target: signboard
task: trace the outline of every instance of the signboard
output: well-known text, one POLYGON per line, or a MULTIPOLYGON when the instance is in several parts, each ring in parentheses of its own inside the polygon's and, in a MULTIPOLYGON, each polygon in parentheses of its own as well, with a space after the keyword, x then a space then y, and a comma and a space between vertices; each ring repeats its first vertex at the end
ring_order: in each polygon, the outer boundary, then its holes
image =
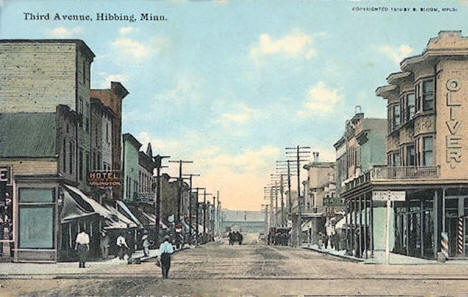
POLYGON ((372 199, 375 201, 405 201, 405 191, 376 191, 372 192, 372 199))
POLYGON ((90 186, 110 187, 113 186, 121 186, 121 184, 120 171, 89 171, 87 178, 89 187, 90 186))
POLYGON ((9 166, 0 166, 0 183, 3 183, 7 185, 11 185, 11 167, 9 166))

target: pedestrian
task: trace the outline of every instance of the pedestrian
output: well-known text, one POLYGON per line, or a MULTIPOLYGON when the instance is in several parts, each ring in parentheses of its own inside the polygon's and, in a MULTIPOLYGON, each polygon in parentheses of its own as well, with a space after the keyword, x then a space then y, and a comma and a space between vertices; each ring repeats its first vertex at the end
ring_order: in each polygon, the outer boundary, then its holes
POLYGON ((243 236, 239 231, 238 234, 238 241, 239 245, 242 245, 243 237, 243 236))
POLYGON ((85 229, 77 235, 76 240, 75 248, 78 252, 79 258, 79 268, 85 268, 85 263, 87 259, 87 255, 89 251, 89 241, 90 243, 89 235, 87 234, 85 229))
POLYGON ((106 231, 104 229, 101 233, 100 244, 101 255, 103 260, 107 259, 108 255, 109 243, 109 237, 106 231))
POLYGON ((149 249, 150 243, 148 237, 149 236, 145 233, 142 237, 142 243, 144 255, 146 257, 150 256, 149 255, 149 249))
POLYGON ((128 230, 126 238, 127 248, 128 262, 130 265, 132 256, 135 251, 135 240, 133 232, 135 231, 128 230))
POLYGON ((168 278, 168 273, 170 268, 171 262, 171 255, 174 251, 174 249, 172 245, 169 241, 169 237, 165 236, 164 241, 160 246, 159 249, 159 256, 161 264, 162 272, 162 278, 168 278))
POLYGON ((117 239, 116 244, 119 250, 119 258, 120 260, 124 260, 124 256, 126 253, 128 249, 128 247, 125 239, 122 233, 120 233, 117 239))

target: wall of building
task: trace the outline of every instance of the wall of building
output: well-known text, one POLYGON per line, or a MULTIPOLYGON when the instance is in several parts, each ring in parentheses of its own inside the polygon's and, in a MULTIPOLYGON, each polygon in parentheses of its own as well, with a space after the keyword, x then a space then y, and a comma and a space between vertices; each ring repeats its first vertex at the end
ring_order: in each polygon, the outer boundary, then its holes
POLYGON ((436 106, 437 112, 436 117, 436 129, 437 133, 435 141, 435 163, 440 166, 440 178, 445 179, 467 179, 468 155, 468 123, 464 120, 468 118, 468 61, 448 60, 441 60, 438 65, 438 73, 436 84, 436 106))
POLYGON ((139 175, 138 160, 138 149, 129 141, 124 139, 123 146, 124 170, 123 168, 124 174, 124 200, 133 201, 134 197, 134 193, 138 192, 139 175))
POLYGON ((0 113, 19 112, 55 112, 57 105, 61 104, 68 105, 73 111, 76 107, 75 102, 75 72, 76 44, 55 42, 48 43, 40 42, 0 42, 0 70, 1 74, 0 89, 0 113))

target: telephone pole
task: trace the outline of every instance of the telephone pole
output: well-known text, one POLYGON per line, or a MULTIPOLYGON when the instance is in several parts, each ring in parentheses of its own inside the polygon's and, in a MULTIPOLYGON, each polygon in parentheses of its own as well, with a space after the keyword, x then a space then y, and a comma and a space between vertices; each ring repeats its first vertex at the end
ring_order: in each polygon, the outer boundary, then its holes
POLYGON ((199 191, 201 190, 205 190, 205 188, 204 188, 197 187, 192 190, 195 190, 196 194, 196 229, 195 238, 196 236, 195 242, 196 240, 196 244, 198 247, 199 227, 199 205, 198 201, 199 191))
POLYGON ((179 223, 180 223, 181 207, 182 193, 182 181, 183 183, 182 174, 182 165, 185 163, 193 163, 193 161, 177 160, 173 160, 175 161, 167 161, 170 163, 178 163, 179 165, 179 170, 178 187, 178 191, 177 208, 177 212, 176 221, 175 219, 176 225, 179 223))
POLYGON ((297 145, 296 147, 292 147, 286 148, 286 156, 293 156, 295 155, 297 171, 297 194, 298 204, 297 227, 297 243, 296 241, 297 246, 300 246, 302 242, 301 240, 302 236, 302 214, 301 193, 300 189, 301 185, 300 176, 300 162, 307 161, 307 160, 302 158, 309 157, 311 152, 310 147, 302 146, 297 145))
POLYGON ((203 206, 203 234, 207 233, 206 232, 206 228, 207 212, 207 205, 206 196, 209 195, 214 195, 210 193, 206 193, 206 188, 204 189, 203 197, 204 195, 203 206))
POLYGON ((192 180, 193 176, 200 176, 200 174, 184 174, 184 176, 188 176, 189 180, 189 221, 189 242, 192 242, 192 210, 193 206, 192 197, 192 180))
POLYGON ((161 171, 160 173, 161 168, 167 168, 167 166, 162 166, 162 160, 166 158, 170 158, 170 156, 162 156, 158 154, 154 157, 154 161, 157 173, 156 172, 157 177, 156 192, 156 196, 154 200, 155 202, 155 236, 154 241, 157 249, 159 246, 159 239, 160 219, 160 215, 161 193, 161 171))
POLYGON ((291 173, 291 170, 294 169, 295 164, 290 160, 286 160, 284 161, 276 161, 277 165, 276 170, 281 173, 279 174, 284 174, 284 170, 287 170, 286 176, 287 174, 288 194, 288 216, 291 216, 292 219, 292 203, 291 182, 291 176, 295 176, 295 174, 291 173))

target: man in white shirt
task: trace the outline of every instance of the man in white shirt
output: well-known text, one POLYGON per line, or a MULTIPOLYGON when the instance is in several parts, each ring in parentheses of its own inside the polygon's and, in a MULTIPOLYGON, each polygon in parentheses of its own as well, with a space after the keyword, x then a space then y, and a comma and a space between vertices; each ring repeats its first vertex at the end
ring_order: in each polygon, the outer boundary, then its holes
POLYGON ((124 256, 128 248, 127 244, 126 243, 125 239, 121 233, 117 239, 116 245, 118 246, 119 250, 119 259, 122 260, 124 259, 124 256))
POLYGON ((169 237, 166 236, 163 243, 160 245, 159 250, 159 255, 161 263, 162 273, 162 277, 167 279, 168 277, 168 273, 170 268, 171 262, 171 255, 174 251, 174 249, 172 245, 169 241, 169 237))
POLYGON ((78 252, 79 258, 79 268, 85 268, 85 263, 87 259, 87 255, 89 250, 89 243, 90 241, 89 236, 84 230, 78 234, 76 238, 76 241, 75 248, 78 252))

